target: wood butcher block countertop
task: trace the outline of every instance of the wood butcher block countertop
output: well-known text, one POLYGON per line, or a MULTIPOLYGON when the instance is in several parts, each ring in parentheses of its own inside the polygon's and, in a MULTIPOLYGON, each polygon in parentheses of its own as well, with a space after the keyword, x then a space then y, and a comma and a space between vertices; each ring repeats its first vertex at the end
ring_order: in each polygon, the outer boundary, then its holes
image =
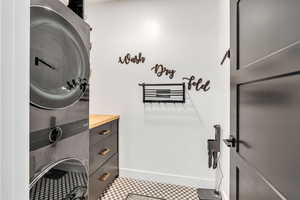
POLYGON ((96 127, 107 123, 118 119, 121 117, 118 115, 103 115, 93 114, 89 116, 89 129, 95 128, 96 127))

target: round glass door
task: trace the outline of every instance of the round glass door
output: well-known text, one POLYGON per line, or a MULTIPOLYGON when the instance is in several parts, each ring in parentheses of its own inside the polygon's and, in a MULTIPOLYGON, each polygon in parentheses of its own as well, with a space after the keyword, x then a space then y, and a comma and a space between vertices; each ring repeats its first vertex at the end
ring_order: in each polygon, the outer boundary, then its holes
POLYGON ((48 166, 39 174, 33 179, 30 185, 30 200, 83 200, 87 199, 88 192, 87 187, 87 173, 86 169, 80 161, 75 159, 70 158, 62 160, 48 166))
POLYGON ((60 15, 50 9, 36 6, 31 6, 31 22, 30 53, 30 70, 31 80, 30 93, 31 103, 38 107, 48 109, 58 109, 66 107, 78 101, 84 93, 88 86, 89 70, 89 59, 88 52, 80 36, 71 24, 60 15))

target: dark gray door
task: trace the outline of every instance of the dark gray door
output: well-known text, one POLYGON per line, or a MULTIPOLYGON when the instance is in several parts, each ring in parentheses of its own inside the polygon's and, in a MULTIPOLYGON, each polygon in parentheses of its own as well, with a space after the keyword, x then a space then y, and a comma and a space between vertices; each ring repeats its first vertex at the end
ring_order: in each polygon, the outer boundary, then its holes
POLYGON ((231 0, 231 132, 235 145, 231 149, 231 200, 300 200, 300 94, 300 0, 231 0))

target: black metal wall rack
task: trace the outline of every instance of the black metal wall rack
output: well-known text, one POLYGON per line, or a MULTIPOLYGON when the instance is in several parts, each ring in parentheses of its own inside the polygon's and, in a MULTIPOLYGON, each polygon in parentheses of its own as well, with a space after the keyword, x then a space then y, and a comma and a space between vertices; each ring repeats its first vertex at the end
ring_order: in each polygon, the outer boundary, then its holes
POLYGON ((143 83, 139 84, 143 89, 143 103, 185 103, 185 89, 185 83, 181 83, 163 84, 150 84, 143 83))

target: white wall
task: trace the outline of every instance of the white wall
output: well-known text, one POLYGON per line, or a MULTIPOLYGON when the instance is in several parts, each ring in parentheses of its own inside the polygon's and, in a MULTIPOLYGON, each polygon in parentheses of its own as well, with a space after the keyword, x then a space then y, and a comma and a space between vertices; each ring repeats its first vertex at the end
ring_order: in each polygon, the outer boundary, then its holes
POLYGON ((29 31, 30 25, 29 0, 12 0, 8 1, 1 1, 0 14, 1 39, 0 52, 1 61, 0 84, 1 98, 0 103, 0 116, 1 120, 0 129, 0 161, 1 159, 0 168, 0 189, 0 199, 15 200, 27 200, 29 195, 28 189, 29 171, 29 164, 28 160, 29 156, 29 31))
MULTIPOLYGON (((219 41, 220 48, 219 46, 220 53, 219 51, 220 60, 224 56, 225 52, 229 49, 230 45, 230 0, 221 0, 219 4, 219 15, 220 19, 219 28, 219 41)), ((224 102, 226 103, 224 117, 224 130, 222 135, 222 139, 228 139, 230 134, 229 130, 230 108, 229 103, 230 105, 230 62, 231 61, 227 60, 222 68, 224 74, 223 79, 224 77, 224 88, 225 92, 223 97, 225 100, 224 102)), ((221 146, 221 155, 220 159, 221 163, 221 169, 223 173, 223 177, 222 184, 220 188, 223 194, 224 200, 229 200, 230 185, 229 180, 230 182, 230 150, 222 141, 221 146)), ((217 176, 217 180, 220 181, 221 177, 220 172, 217 176)))
MULTIPOLYGON (((113 113, 121 115, 120 128, 120 155, 121 175, 154 180, 170 183, 212 188, 215 184, 215 171, 207 169, 207 147, 206 140, 214 137, 213 124, 222 124, 224 134, 228 132, 228 100, 227 73, 226 69, 219 66, 220 60, 227 44, 220 44, 221 16, 221 0, 133 0, 115 1, 111 0, 103 3, 91 3, 87 5, 88 22, 93 26, 92 37, 93 48, 91 57, 92 67, 90 113, 113 113), (149 83, 166 82, 182 82, 182 76, 194 75, 211 81, 211 89, 208 93, 189 91, 190 97, 185 105, 167 105, 161 104, 143 105, 142 100, 142 90, 137 84, 144 81, 149 83), (146 59, 146 64, 132 65, 118 65, 118 57, 128 53, 142 52, 146 59), (155 64, 162 64, 177 70, 176 76, 172 81, 165 77, 157 78, 149 69, 155 64)), ((223 155, 222 160, 226 162, 227 157, 223 155)), ((224 165, 223 169, 227 170, 224 165)))
MULTIPOLYGON (((2 171, 1 173, 2 165, 2 149, 0 146, 0 196, 2 199, 2 171)), ((0 47, 2 47, 2 16, 0 13, 0 47)), ((2 130, 2 106, 0 106, 0 130, 2 130)), ((0 58, 1 68, 2 66, 2 48, 0 48, 0 58)), ((2 70, 0 70, 0 83, 2 83, 2 70)), ((0 91, 0 105, 2 105, 2 94, 0 91)), ((0 10, 2 13, 2 1, 0 1, 0 10)), ((3 141, 2 134, 0 134, 0 141, 2 141, 3 141)), ((2 145, 1 142, 0 143, 0 145, 2 145)))

